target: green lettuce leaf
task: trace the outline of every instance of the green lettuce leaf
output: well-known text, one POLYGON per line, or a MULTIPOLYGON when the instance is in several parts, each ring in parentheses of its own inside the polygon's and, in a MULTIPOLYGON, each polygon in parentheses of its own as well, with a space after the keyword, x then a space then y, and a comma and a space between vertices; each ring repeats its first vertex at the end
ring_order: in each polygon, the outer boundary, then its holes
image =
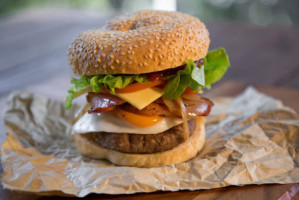
POLYGON ((113 94, 115 94, 115 88, 121 89, 134 82, 135 81, 139 83, 147 83, 149 82, 146 75, 101 75, 87 76, 81 75, 79 79, 71 78, 71 82, 74 86, 73 85, 69 91, 68 89, 65 106, 68 109, 72 107, 72 101, 75 97, 79 96, 84 93, 90 91, 98 92, 102 90, 104 88, 108 90, 113 94))
POLYGON ((203 66, 199 68, 195 66, 194 62, 192 62, 193 68, 191 75, 192 78, 191 81, 190 87, 192 91, 198 91, 202 89, 205 85, 205 79, 204 66, 203 66))
POLYGON ((83 93, 90 88, 90 77, 88 76, 84 76, 82 75, 81 74, 80 79, 71 78, 71 83, 75 86, 72 86, 70 90, 68 90, 66 98, 65 108, 68 109, 70 109, 72 106, 72 100, 77 96, 78 96, 83 93))
POLYGON ((223 76, 226 73, 227 69, 230 65, 229 59, 224 48, 218 48, 218 49, 208 52, 207 56, 204 59, 205 82, 206 87, 209 89, 211 88, 211 84, 212 84, 220 80, 223 76))
POLYGON ((204 87, 205 82, 204 73, 203 67, 199 68, 196 67, 194 61, 190 60, 186 65, 184 69, 179 71, 174 75, 169 76, 164 79, 169 79, 168 83, 167 84, 164 89, 164 96, 169 99, 175 99, 179 97, 184 92, 187 87, 190 87, 192 91, 197 91, 204 87))
POLYGON ((92 89, 94 92, 98 92, 102 90, 103 88, 103 86, 99 84, 98 83, 100 76, 98 75, 93 76, 90 80, 90 87, 91 85, 92 89))
POLYGON ((169 80, 164 90, 164 96, 169 99, 175 99, 182 95, 186 88, 190 87, 192 91, 199 91, 205 87, 209 89, 214 82, 218 81, 222 78, 230 64, 228 57, 224 48, 221 48, 208 52, 207 56, 204 59, 204 64, 200 68, 196 67, 193 60, 189 60, 184 69, 179 71, 174 75, 167 76, 164 80, 169 80))

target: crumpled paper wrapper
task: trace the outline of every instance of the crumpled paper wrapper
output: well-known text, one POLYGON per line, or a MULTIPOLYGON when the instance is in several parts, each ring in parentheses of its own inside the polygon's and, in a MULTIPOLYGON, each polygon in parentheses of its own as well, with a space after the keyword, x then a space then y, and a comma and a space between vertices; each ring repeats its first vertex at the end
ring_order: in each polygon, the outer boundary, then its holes
POLYGON ((206 133, 207 137, 203 150, 193 159, 184 163, 152 168, 145 168, 123 167, 111 165, 108 161, 89 159, 81 156, 77 151, 71 139, 71 124, 74 113, 78 110, 78 106, 66 111, 63 104, 37 95, 25 92, 16 92, 11 94, 7 102, 4 115, 8 136, 1 149, 1 160, 4 171, 2 178, 2 182, 5 188, 33 192, 56 192, 83 197, 91 193, 120 194, 129 194, 139 192, 170 191, 208 189, 236 185, 276 183, 292 183, 299 182, 299 146, 298 142, 299 130, 299 116, 292 110, 282 105, 280 101, 264 95, 249 87, 244 93, 233 99, 218 98, 214 100, 216 105, 212 113, 207 119, 206 133))

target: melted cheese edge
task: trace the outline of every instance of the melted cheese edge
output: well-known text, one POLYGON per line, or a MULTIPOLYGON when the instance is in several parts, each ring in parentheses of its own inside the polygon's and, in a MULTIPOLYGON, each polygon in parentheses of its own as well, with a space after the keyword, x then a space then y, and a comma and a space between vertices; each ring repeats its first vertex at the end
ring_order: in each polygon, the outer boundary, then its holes
POLYGON ((159 98, 164 94, 162 89, 155 87, 150 87, 152 88, 148 88, 134 92, 126 93, 116 93, 115 95, 121 98, 140 110, 147 106, 154 101, 159 98))

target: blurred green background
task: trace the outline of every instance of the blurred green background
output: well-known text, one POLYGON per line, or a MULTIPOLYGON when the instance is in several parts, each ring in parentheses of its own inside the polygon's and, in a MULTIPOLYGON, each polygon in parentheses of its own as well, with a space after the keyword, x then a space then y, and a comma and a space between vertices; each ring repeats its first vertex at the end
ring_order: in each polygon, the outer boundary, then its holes
MULTIPOLYGON (((250 23, 262 26, 299 26, 299 0, 178 0, 174 0, 175 4, 176 10, 184 12, 198 17, 204 20, 231 20, 250 23)), ((125 13, 143 9, 153 9, 155 4, 159 0, 0 0, 0 18, 4 18, 26 9, 45 7, 61 7, 73 9, 81 9, 93 12, 101 12, 104 14, 116 12, 125 13)), ((160 3, 164 1, 166 0, 160 0, 160 3)))

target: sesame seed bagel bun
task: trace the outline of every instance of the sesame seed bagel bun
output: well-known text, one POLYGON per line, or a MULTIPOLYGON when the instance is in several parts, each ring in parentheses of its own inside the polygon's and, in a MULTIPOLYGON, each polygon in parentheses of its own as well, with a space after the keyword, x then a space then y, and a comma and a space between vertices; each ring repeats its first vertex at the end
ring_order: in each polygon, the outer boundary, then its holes
POLYGON ((136 74, 153 72, 181 66, 191 59, 196 60, 203 58, 207 54, 210 41, 208 31, 203 23, 197 18, 179 12, 159 11, 140 11, 135 13, 122 16, 108 22, 104 28, 97 30, 90 30, 79 35, 71 44, 68 51, 68 59, 74 73, 86 75, 105 74, 136 74))
POLYGON ((141 154, 125 153, 117 151, 104 148, 94 141, 83 135, 79 134, 74 134, 74 140, 78 149, 80 153, 86 156, 97 159, 105 159, 109 160, 113 164, 125 166, 144 167, 153 167, 163 165, 173 164, 180 163, 184 162, 196 156, 196 155, 202 148, 204 144, 205 140, 205 117, 196 117, 196 127, 194 131, 188 139, 184 142, 180 144, 173 149, 166 151, 157 153, 147 154, 141 154))

